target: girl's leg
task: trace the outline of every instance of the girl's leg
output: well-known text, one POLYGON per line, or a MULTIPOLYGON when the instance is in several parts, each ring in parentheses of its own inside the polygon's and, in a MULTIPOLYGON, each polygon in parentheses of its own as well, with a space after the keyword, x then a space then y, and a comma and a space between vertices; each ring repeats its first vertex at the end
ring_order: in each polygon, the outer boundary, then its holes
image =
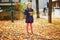
POLYGON ((32 23, 30 23, 31 32, 33 33, 32 23))
POLYGON ((29 23, 27 23, 26 30, 28 34, 28 29, 29 23))

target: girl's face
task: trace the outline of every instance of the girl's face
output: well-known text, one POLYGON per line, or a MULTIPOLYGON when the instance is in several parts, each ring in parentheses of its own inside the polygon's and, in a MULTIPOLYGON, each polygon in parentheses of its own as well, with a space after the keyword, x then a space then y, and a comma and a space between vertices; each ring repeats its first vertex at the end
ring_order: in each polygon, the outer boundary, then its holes
POLYGON ((31 4, 28 4, 27 7, 28 8, 30 9, 31 8, 31 4))

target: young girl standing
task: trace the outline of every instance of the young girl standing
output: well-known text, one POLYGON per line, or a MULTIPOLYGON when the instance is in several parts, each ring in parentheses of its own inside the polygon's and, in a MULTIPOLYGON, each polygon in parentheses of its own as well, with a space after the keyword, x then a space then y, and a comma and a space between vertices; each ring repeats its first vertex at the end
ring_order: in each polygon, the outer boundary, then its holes
POLYGON ((33 33, 33 31, 32 24, 34 20, 33 17, 33 11, 31 3, 29 3, 28 2, 27 7, 25 10, 26 20, 26 25, 27 23, 26 28, 27 33, 29 33, 28 31, 29 23, 30 25, 31 33, 33 33))

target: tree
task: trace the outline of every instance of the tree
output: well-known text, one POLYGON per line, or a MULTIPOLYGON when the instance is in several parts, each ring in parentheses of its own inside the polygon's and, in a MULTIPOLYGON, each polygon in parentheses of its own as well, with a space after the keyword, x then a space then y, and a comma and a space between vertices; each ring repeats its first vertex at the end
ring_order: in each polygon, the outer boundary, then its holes
POLYGON ((36 0, 36 8, 37 18, 40 18, 39 13, 39 0, 36 0))
POLYGON ((52 0, 49 0, 49 7, 48 18, 48 22, 51 23, 52 21, 52 0))

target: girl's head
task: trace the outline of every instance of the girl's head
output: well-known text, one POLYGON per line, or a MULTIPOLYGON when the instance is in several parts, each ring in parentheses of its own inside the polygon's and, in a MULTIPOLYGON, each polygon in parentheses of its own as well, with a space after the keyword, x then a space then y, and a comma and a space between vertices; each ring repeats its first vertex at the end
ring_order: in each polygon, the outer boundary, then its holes
POLYGON ((27 9, 30 9, 32 6, 30 2, 27 4, 27 9))

